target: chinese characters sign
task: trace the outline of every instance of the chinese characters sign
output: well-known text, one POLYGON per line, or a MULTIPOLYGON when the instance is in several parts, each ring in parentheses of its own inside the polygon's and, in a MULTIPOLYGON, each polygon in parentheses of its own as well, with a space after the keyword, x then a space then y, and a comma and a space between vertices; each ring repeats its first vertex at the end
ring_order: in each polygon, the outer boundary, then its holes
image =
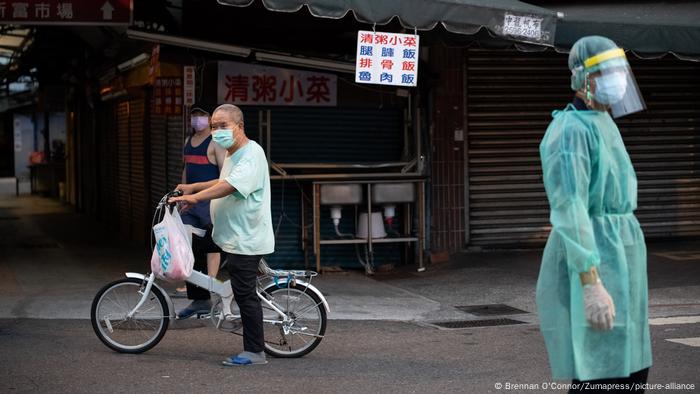
POLYGON ((156 78, 153 93, 153 113, 158 114, 182 114, 183 94, 182 80, 179 78, 156 78))
POLYGON ((526 37, 531 39, 540 40, 542 37, 542 25, 543 19, 524 16, 520 16, 506 13, 504 17, 503 33, 507 35, 526 37))
POLYGON ((358 31, 358 38, 355 82, 404 86, 417 86, 419 35, 400 34, 366 31, 358 31))
POLYGON ((194 104, 195 90, 195 66, 184 66, 184 72, 183 70, 184 78, 184 105, 188 106, 192 106, 194 104))
POLYGON ((23 24, 106 25, 128 25, 132 23, 132 0, 0 0, 0 23, 23 24))
POLYGON ((337 106, 337 77, 331 74, 292 70, 272 67, 221 61, 219 65, 218 74, 218 102, 240 105, 286 105, 309 106, 337 106))

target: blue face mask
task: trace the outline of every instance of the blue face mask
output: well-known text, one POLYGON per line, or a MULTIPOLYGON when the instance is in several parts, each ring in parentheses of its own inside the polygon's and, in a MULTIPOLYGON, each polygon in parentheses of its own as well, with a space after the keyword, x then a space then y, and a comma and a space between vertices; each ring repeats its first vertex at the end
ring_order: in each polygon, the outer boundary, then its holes
POLYGON ((220 129, 213 131, 212 136, 213 141, 223 148, 228 149, 234 145, 235 141, 233 134, 233 129, 220 129))
POLYGON ((625 96, 627 85, 627 81, 626 74, 621 72, 616 72, 609 74, 595 78, 596 88, 594 95, 594 99, 599 103, 608 105, 617 103, 625 96))

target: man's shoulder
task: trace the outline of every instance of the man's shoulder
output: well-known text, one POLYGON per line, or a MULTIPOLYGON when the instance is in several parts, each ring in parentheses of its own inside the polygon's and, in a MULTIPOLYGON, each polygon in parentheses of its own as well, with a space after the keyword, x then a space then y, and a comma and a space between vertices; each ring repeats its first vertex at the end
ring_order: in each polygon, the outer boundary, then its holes
POLYGON ((249 140, 245 150, 245 155, 249 155, 249 156, 258 158, 258 157, 262 156, 263 158, 265 157, 265 153, 262 147, 256 142, 252 140, 249 140))

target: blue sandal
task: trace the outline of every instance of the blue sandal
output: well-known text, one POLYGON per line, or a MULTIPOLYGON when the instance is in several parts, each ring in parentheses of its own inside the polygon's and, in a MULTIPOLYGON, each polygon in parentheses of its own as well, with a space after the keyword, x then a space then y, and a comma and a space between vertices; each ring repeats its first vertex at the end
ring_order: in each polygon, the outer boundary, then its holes
POLYGON ((244 351, 238 355, 230 357, 223 361, 221 365, 228 366, 258 365, 268 364, 264 352, 255 353, 244 351))

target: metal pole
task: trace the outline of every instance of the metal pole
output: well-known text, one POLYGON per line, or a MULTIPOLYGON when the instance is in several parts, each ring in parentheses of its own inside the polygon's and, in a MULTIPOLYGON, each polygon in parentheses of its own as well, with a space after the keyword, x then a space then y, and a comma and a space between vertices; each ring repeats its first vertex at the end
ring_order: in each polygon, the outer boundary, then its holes
POLYGON ((314 250, 316 261, 316 268, 317 272, 321 273, 320 243, 320 185, 315 183, 313 185, 313 204, 314 236, 314 250))
POLYGON ((367 219, 368 227, 367 231, 368 249, 368 266, 372 269, 374 268, 373 263, 373 255, 372 234, 373 236, 372 229, 372 215, 371 192, 371 184, 367 182, 367 197, 368 215, 367 219))
POLYGON ((306 225, 305 214, 305 203, 304 198, 303 191, 304 190, 300 191, 301 196, 300 201, 301 199, 301 233, 302 245, 301 245, 303 253, 304 259, 305 269, 308 269, 308 252, 307 248, 308 234, 306 225))
POLYGON ((425 204, 424 191, 425 184, 422 180, 418 185, 418 205, 419 214, 418 253, 418 264, 419 262, 418 272, 422 272, 426 270, 423 262, 425 229, 425 211, 424 202, 425 204))

